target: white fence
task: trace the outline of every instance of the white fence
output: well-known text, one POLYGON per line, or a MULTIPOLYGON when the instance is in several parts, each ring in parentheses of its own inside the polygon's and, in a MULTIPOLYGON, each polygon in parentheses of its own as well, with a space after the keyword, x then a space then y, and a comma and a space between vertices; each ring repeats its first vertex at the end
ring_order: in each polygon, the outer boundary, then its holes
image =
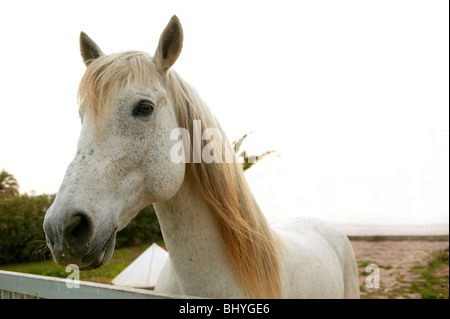
POLYGON ((189 298, 186 296, 179 296, 157 293, 148 290, 122 287, 115 286, 82 281, 78 281, 79 286, 70 288, 66 279, 13 272, 5 271, 0 271, 0 299, 160 299, 189 298))

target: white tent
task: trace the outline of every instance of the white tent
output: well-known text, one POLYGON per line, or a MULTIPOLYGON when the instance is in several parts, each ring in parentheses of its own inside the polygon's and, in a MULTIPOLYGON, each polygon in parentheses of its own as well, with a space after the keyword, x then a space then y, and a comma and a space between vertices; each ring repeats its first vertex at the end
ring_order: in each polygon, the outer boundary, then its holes
POLYGON ((147 249, 135 260, 117 276, 112 281, 113 285, 141 288, 154 288, 160 273, 168 257, 168 252, 166 251, 155 243, 154 243, 147 249))

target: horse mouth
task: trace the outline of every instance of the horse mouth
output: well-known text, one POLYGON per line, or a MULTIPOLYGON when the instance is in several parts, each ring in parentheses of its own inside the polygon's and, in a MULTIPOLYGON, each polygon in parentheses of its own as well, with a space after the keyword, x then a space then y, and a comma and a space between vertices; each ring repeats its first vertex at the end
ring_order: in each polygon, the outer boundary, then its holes
POLYGON ((47 238, 47 244, 51 251, 55 262, 62 266, 73 265, 77 266, 79 270, 86 271, 96 269, 102 266, 107 263, 110 259, 114 251, 115 244, 116 238, 116 229, 110 235, 104 242, 99 244, 92 247, 88 253, 81 255, 75 252, 70 250, 70 248, 66 246, 64 250, 56 249, 52 245, 47 238))

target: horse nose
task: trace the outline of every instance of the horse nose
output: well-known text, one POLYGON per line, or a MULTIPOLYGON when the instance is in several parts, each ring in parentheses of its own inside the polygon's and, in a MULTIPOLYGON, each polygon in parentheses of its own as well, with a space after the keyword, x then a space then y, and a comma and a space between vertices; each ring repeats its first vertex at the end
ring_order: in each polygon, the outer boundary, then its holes
POLYGON ((53 229, 48 221, 48 219, 45 219, 43 224, 43 228, 45 236, 47 243, 50 247, 54 246, 55 233, 54 233, 53 229))
POLYGON ((63 225, 62 237, 66 245, 71 248, 71 250, 79 252, 87 248, 90 240, 92 236, 92 221, 90 217, 86 214, 81 212, 74 212, 67 217, 63 225))

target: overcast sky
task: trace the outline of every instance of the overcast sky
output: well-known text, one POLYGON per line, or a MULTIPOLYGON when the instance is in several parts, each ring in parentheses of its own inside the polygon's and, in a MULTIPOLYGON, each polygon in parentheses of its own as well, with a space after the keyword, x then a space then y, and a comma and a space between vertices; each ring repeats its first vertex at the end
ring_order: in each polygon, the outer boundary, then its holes
MULTIPOLYGON (((153 54, 161 32, 173 14, 178 16, 184 28, 184 47, 174 69, 197 89, 221 123, 231 140, 254 130, 244 147, 255 153, 271 149, 279 150, 284 155, 257 164, 248 175, 258 197, 265 197, 279 175, 278 186, 294 190, 297 182, 313 178, 318 185, 336 175, 336 169, 358 158, 372 157, 387 147, 414 143, 414 139, 437 133, 443 141, 433 144, 439 157, 448 150, 449 106, 449 1, 190 1, 90 1, 0 1, 0 31, 2 43, 0 53, 0 124, 2 135, 0 166, 17 177, 21 192, 53 193, 58 190, 68 164, 74 156, 80 128, 76 95, 79 81, 85 69, 79 54, 79 34, 82 29, 96 41, 105 53, 129 50, 143 50, 153 54), (287 174, 291 184, 285 183, 287 174)), ((448 196, 440 195, 440 210, 448 210, 448 196)), ((446 179, 437 181, 439 191, 445 192, 446 179)), ((310 183, 303 188, 311 190, 310 183)))

